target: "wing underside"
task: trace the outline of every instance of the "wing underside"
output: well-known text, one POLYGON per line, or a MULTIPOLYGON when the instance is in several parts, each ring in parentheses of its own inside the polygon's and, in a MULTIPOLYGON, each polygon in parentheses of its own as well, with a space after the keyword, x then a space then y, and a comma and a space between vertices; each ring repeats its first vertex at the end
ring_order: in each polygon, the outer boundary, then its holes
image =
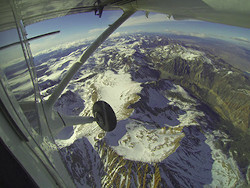
POLYGON ((250 14, 250 2, 247 0, 214 1, 216 0, 170 0, 69 0, 52 0, 48 2, 47 0, 10 0, 12 1, 2 0, 0 3, 0 31, 7 30, 15 27, 15 23, 12 19, 11 21, 13 8, 17 11, 24 25, 29 25, 44 20, 67 15, 88 12, 93 12, 100 17, 105 10, 130 9, 141 10, 149 12, 156 12, 173 15, 175 19, 194 19, 218 23, 243 27, 250 28, 250 24, 249 20, 250 14))

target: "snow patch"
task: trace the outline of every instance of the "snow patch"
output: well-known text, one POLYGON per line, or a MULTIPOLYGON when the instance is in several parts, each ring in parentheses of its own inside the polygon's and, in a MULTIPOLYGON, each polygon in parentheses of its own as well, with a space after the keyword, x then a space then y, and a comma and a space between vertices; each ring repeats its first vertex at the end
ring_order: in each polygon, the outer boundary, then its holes
POLYGON ((147 162, 151 163, 152 162, 157 162, 161 161, 171 154, 175 152, 179 145, 179 141, 184 137, 184 133, 182 132, 182 128, 178 127, 170 128, 167 131, 166 128, 158 129, 148 129, 144 126, 135 122, 131 121, 126 126, 127 133, 118 141, 119 146, 111 146, 119 155, 123 156, 127 159, 136 161, 147 162))
MULTIPOLYGON (((236 161, 231 157, 226 156, 221 150, 216 148, 213 142, 217 140, 213 134, 204 134, 207 138, 206 142, 210 147, 212 151, 212 157, 214 161, 213 165, 212 166, 212 174, 213 180, 211 184, 204 186, 207 187, 231 187, 231 188, 239 186, 239 185, 244 183, 243 178, 242 180, 241 174, 237 165, 236 161)), ((224 137, 223 134, 222 134, 217 131, 213 131, 213 133, 217 136, 224 137)))
POLYGON ((184 89, 182 89, 184 88, 179 85, 175 85, 174 83, 174 87, 176 88, 173 88, 169 91, 175 92, 181 94, 183 98, 187 99, 195 103, 197 101, 188 94, 184 89))
POLYGON ((87 83, 86 83, 84 91, 85 91, 85 95, 83 98, 86 102, 86 108, 84 109, 85 113, 92 110, 93 103, 97 100, 102 100, 107 102, 113 109, 116 114, 118 120, 126 119, 132 112, 131 109, 128 109, 129 104, 131 104, 139 100, 139 96, 137 96, 137 93, 140 93, 141 89, 140 83, 132 81, 130 73, 125 73, 122 69, 117 73, 112 72, 114 71, 108 70, 95 76, 96 77, 87 83), (90 100, 89 99, 91 96, 96 99, 90 100))

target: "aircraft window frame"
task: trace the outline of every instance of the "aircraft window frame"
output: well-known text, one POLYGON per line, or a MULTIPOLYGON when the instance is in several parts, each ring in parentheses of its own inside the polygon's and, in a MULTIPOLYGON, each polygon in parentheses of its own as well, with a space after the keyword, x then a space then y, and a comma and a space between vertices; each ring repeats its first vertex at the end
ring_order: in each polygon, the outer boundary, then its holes
MULTIPOLYGON (((38 119, 39 132, 35 130, 25 113, 22 105, 13 92, 8 79, 3 69, 0 66, 0 98, 3 104, 1 111, 1 115, 4 108, 7 110, 10 119, 14 121, 14 122, 4 125, 0 128, 0 133, 9 147, 16 148, 17 146, 13 144, 12 137, 13 133, 5 131, 10 128, 25 142, 29 149, 24 150, 38 160, 34 163, 38 163, 46 168, 51 178, 55 180, 56 184, 63 187, 74 187, 73 181, 66 167, 62 161, 62 158, 55 143, 55 141, 49 127, 46 119, 36 75, 32 56, 28 41, 26 37, 27 35, 22 21, 18 15, 17 11, 12 2, 12 6, 11 6, 16 27, 17 33, 20 43, 18 43, 23 65, 24 64, 25 75, 28 75, 28 79, 31 84, 32 94, 29 96, 33 97, 31 102, 27 103, 29 111, 33 110, 36 114, 35 119, 38 119), (9 126, 13 123, 12 127, 9 126)), ((5 119, 9 117, 4 112, 5 119)), ((1 49, 3 54, 7 51, 2 51, 7 49, 1 49)), ((9 67, 8 61, 5 62, 9 67)), ((19 153, 16 155, 23 155, 19 153)), ((23 156, 19 157, 23 159, 23 156)))
POLYGON ((24 123, 28 123, 28 121, 23 114, 23 116, 18 116, 22 111, 20 107, 17 102, 15 104, 15 97, 12 95, 11 95, 9 91, 6 91, 7 87, 3 86, 3 83, 7 81, 3 81, 4 77, 3 76, 2 70, 0 68, 0 74, 2 75, 0 78, 0 91, 1 95, 0 102, 0 108, 1 110, 9 120, 12 127, 22 140, 28 141, 29 140, 27 132, 25 131, 23 127, 25 127, 24 124, 24 123), (18 126, 19 123, 18 119, 22 122, 23 126, 18 126), (8 113, 12 111, 16 113, 8 113), (17 116, 13 115, 16 114, 17 116), (11 101, 13 102, 10 102, 11 101))

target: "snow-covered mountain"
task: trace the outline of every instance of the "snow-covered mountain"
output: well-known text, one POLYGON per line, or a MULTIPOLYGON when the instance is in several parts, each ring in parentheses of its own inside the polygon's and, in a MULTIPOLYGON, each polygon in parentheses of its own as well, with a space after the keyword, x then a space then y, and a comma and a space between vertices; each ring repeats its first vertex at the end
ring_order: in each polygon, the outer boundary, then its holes
MULTIPOLYGON (((230 136, 221 130, 216 130, 217 116, 209 107, 182 87, 182 83, 174 76, 179 76, 188 79, 184 74, 192 78, 192 65, 202 66, 216 74, 223 71, 229 75, 237 73, 233 68, 229 70, 221 63, 217 63, 212 55, 184 45, 160 35, 150 35, 136 34, 109 39, 94 53, 75 76, 54 107, 61 113, 71 115, 92 116, 92 105, 98 100, 103 100, 109 103, 115 111, 118 121, 117 127, 114 131, 106 133, 100 129, 96 123, 75 126, 62 131, 58 136, 56 141, 66 165, 78 187, 182 187, 236 187, 246 183, 246 173, 241 173, 232 153, 223 152, 217 143, 221 141, 224 145, 230 141, 230 136)), ((42 95, 45 99, 52 93, 55 86, 62 78, 65 73, 86 48, 86 44, 68 49, 64 55, 63 50, 50 53, 50 59, 43 55, 35 57, 42 95)))

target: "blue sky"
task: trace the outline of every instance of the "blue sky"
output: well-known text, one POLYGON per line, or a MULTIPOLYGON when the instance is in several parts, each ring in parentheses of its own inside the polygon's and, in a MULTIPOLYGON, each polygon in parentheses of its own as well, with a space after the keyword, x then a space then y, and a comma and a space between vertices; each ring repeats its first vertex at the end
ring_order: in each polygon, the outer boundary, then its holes
MULTIPOLYGON (((37 23, 26 27, 28 35, 28 37, 31 37, 53 31, 60 30, 60 33, 52 36, 48 36, 31 42, 31 47, 32 51, 37 52, 44 49, 51 48, 57 45, 84 39, 85 38, 95 38, 106 28, 115 21, 118 17, 122 15, 122 11, 105 11, 101 19, 92 12, 66 16, 37 23)), ((149 32, 157 32, 181 34, 204 37, 213 37, 226 40, 237 41, 250 46, 250 29, 205 22, 192 20, 180 21, 175 21, 171 18, 169 18, 165 15, 156 13, 150 13, 147 19, 144 12, 136 12, 133 16, 126 21, 116 32, 123 33, 146 31, 149 32)))

